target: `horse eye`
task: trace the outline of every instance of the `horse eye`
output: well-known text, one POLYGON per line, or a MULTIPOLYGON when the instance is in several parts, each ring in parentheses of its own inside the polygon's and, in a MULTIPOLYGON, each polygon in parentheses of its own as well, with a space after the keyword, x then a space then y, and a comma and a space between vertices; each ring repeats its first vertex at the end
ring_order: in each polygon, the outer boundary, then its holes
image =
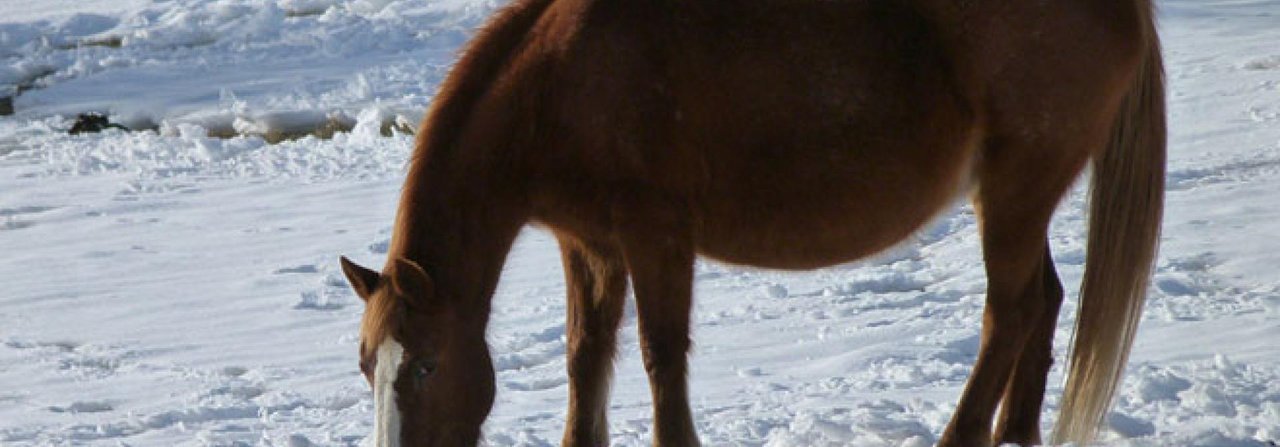
POLYGON ((433 361, 424 360, 417 362, 414 371, 415 379, 421 380, 427 378, 435 372, 437 364, 433 361))

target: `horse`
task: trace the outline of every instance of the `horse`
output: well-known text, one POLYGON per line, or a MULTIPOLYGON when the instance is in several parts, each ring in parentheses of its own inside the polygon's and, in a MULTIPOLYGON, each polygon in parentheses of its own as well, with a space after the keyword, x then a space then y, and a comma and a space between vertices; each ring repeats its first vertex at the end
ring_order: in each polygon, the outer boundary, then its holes
POLYGON ((1055 207, 1088 165, 1092 165, 1088 248, 1067 381, 1052 442, 1090 443, 1114 394, 1132 345, 1157 247, 1163 205, 1166 133, 1163 67, 1151 0, 1075 0, 1047 2, 976 0, 514 0, 495 13, 467 44, 424 117, 407 170, 384 268, 377 272, 341 258, 341 268, 366 306, 360 325, 360 364, 375 393, 375 446, 474 446, 493 403, 496 380, 485 336, 494 291, 507 254, 524 225, 540 225, 554 234, 559 244, 567 287, 566 344, 569 387, 563 446, 608 445, 606 414, 619 324, 629 286, 634 295, 640 344, 653 402, 652 442, 658 446, 698 446, 686 381, 694 262, 697 255, 729 263, 785 270, 811 269, 861 259, 900 242, 960 199, 974 203, 988 285, 976 363, 938 445, 1040 444, 1040 415, 1063 290, 1046 237, 1055 207))

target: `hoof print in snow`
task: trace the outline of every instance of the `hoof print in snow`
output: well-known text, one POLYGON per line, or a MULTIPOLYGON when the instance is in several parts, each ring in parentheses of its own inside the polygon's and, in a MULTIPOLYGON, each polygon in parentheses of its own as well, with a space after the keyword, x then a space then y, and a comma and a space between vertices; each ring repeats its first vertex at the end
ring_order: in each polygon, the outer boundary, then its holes
POLYGON ((81 356, 76 357, 60 359, 58 363, 58 369, 64 371, 88 377, 105 377, 114 374, 121 365, 120 359, 109 357, 81 356))
POLYGON ((35 225, 33 222, 8 219, 1 223, 0 224, 0 231, 7 230, 18 230, 22 229, 29 228, 35 225))
POLYGON ((48 348, 64 353, 71 352, 77 349, 81 344, 71 341, 37 342, 28 342, 9 339, 2 344, 6 347, 14 349, 27 349, 48 348))
POLYGON ((20 219, 28 215, 37 214, 56 209, 58 207, 40 206, 22 206, 14 208, 0 208, 0 231, 7 230, 16 230, 29 228, 35 225, 34 221, 20 219))
POLYGON ((349 291, 350 286, 345 277, 339 273, 327 273, 322 282, 327 287, 339 289, 344 292, 349 291))
POLYGON ((114 128, 128 131, 129 129, 119 124, 111 123, 106 115, 98 113, 91 112, 78 115, 76 121, 68 132, 69 134, 74 135, 85 133, 95 133, 114 128))
POLYGON ((291 447, 310 447, 315 445, 305 435, 299 434, 293 434, 289 436, 286 446, 291 447))
POLYGON ((305 274, 318 273, 318 268, 314 265, 305 264, 307 265, 300 265, 292 267, 281 268, 274 271, 273 274, 305 274))
POLYGON ((299 302, 292 307, 297 310, 336 310, 344 308, 346 305, 335 300, 330 295, 314 291, 309 291, 301 293, 299 302))
POLYGON ((1276 56, 1273 56, 1256 59, 1248 62, 1244 64, 1244 68, 1250 70, 1273 70, 1280 69, 1280 55, 1276 56))
POLYGON ((368 250, 372 253, 377 254, 386 254, 389 250, 390 241, 391 240, 387 239, 382 241, 376 242, 368 246, 368 250))
POLYGON ((217 387, 208 391, 208 396, 227 396, 241 400, 250 400, 259 397, 265 393, 266 389, 261 386, 253 384, 234 384, 217 387))
POLYGON ((63 407, 54 406, 48 408, 50 412, 61 413, 95 413, 108 412, 114 409, 111 403, 99 401, 84 401, 82 402, 75 402, 70 405, 63 407))
POLYGON ((776 299, 782 299, 790 296, 789 290, 784 286, 780 284, 773 283, 766 286, 762 289, 763 294, 769 298, 776 299))
POLYGON ((1137 418, 1118 412, 1111 412, 1106 417, 1104 422, 1108 428, 1126 438, 1133 438, 1149 436, 1155 433, 1155 426, 1151 422, 1137 418))
POLYGON ((1202 291, 1194 284, 1190 278, 1178 277, 1171 275, 1160 275, 1153 278, 1152 285, 1166 296, 1180 296, 1191 297, 1198 296, 1202 291))

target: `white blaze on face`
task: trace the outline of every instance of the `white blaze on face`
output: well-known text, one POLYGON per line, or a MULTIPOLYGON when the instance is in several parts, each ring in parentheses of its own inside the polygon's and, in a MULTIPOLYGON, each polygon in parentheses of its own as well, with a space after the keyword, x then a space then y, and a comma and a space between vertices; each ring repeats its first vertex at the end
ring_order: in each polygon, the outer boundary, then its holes
POLYGON ((397 403, 397 396, 393 385, 396 379, 403 357, 403 346, 389 337, 380 344, 376 352, 376 365, 373 377, 375 415, 374 432, 372 436, 371 447, 397 447, 401 445, 401 416, 397 403))

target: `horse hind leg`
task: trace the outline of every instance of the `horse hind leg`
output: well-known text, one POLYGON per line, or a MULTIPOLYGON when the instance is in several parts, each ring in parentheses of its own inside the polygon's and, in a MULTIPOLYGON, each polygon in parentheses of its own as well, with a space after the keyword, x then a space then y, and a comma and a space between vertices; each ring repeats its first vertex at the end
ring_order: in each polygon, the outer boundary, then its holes
POLYGON ((1017 361, 1002 401, 994 438, 997 445, 1014 444, 1027 446, 1040 444, 1040 415, 1047 377, 1053 362, 1053 339, 1060 307, 1063 300, 1063 288, 1046 244, 1041 280, 1041 299, 1045 304, 1031 335, 1017 361))
POLYGON ((569 409, 562 446, 607 446, 609 441, 607 418, 607 406, 616 345, 616 334, 623 311, 627 284, 624 263, 617 249, 606 245, 585 243, 561 234, 559 240, 566 279, 568 300, 566 325, 567 347, 567 367, 569 378, 569 409))
MULTIPOLYGON (((993 145, 984 151, 983 165, 979 169, 979 188, 976 203, 981 221, 982 241, 988 286, 979 354, 969 380, 939 445, 946 447, 990 446, 993 414, 1007 387, 1015 365, 1047 307, 1044 297, 1046 242, 1049 223, 1056 204, 1079 172, 1088 154, 1082 152, 1060 152, 1032 149, 1027 146, 993 145)), ((1081 147, 1073 144, 1054 147, 1081 147)))

